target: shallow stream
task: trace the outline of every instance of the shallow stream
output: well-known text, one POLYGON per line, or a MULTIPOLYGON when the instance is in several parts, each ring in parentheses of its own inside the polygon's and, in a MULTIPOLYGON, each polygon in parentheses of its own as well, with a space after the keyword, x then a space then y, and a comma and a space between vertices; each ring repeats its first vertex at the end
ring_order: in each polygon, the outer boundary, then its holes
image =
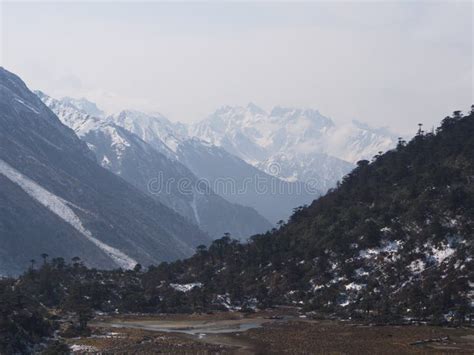
POLYGON ((147 320, 141 321, 116 321, 108 323, 106 325, 116 328, 131 328, 155 331, 164 332, 182 333, 191 335, 214 334, 219 334, 241 332, 252 329, 261 327, 263 323, 271 321, 270 320, 261 318, 257 318, 253 319, 224 320, 208 321, 161 321, 155 320, 151 321, 147 320))

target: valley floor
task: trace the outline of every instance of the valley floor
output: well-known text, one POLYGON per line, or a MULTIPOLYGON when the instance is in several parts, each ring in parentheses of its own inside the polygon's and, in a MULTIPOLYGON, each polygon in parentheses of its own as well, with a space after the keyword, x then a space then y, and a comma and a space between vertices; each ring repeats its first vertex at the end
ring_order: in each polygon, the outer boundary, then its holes
POLYGON ((366 325, 349 322, 322 320, 312 320, 301 318, 291 310, 279 310, 252 314, 228 313, 183 315, 125 316, 96 318, 90 325, 93 329, 92 337, 71 339, 67 342, 77 353, 92 352, 122 354, 180 353, 191 354, 271 354, 275 353, 304 354, 324 353, 345 354, 361 354, 369 352, 381 354, 456 353, 474 353, 474 329, 408 325, 400 326, 382 326, 366 325))

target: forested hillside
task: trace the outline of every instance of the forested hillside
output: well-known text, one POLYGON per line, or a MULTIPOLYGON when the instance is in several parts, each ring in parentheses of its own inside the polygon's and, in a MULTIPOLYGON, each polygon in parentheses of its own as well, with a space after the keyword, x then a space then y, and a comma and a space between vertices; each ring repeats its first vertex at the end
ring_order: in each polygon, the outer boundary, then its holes
POLYGON ((396 149, 375 157, 372 162, 360 161, 356 169, 344 178, 337 188, 315 201, 310 206, 297 209, 288 224, 266 234, 252 237, 249 244, 243 245, 226 238, 214 242, 208 250, 202 248, 190 259, 169 265, 171 281, 182 283, 201 282, 204 294, 211 293, 215 298, 226 294, 230 304, 242 306, 246 303, 300 304, 306 308, 355 316, 373 316, 383 319, 407 317, 441 320, 456 318, 463 319, 472 309, 474 273, 473 254, 474 214, 474 112, 463 117, 459 111, 444 119, 436 132, 420 132, 408 143, 401 140, 396 149))

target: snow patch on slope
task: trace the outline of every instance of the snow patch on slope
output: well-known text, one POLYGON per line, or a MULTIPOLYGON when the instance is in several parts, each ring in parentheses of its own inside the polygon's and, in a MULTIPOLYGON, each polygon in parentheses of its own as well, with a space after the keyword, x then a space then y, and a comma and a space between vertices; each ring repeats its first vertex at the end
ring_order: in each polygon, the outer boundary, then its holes
POLYGON ((171 283, 170 286, 177 291, 182 292, 188 292, 197 287, 197 288, 201 288, 203 286, 202 283, 198 282, 194 283, 184 284, 179 284, 171 283))
POLYGON ((15 98, 15 102, 16 101, 25 107, 29 110, 37 114, 39 114, 39 111, 38 111, 30 105, 26 103, 22 100, 18 98, 15 98))
POLYGON ((198 225, 201 225, 200 217, 199 217, 196 200, 196 191, 194 191, 193 194, 193 198, 190 204, 194 214, 194 216, 198 225))
POLYGON ((5 162, 0 159, 0 173, 19 186, 30 196, 66 222, 108 255, 119 267, 130 269, 134 267, 137 263, 136 261, 117 249, 112 247, 93 237, 92 233, 83 226, 80 219, 70 207, 76 207, 72 203, 61 198, 48 191, 32 180, 25 176, 5 162))

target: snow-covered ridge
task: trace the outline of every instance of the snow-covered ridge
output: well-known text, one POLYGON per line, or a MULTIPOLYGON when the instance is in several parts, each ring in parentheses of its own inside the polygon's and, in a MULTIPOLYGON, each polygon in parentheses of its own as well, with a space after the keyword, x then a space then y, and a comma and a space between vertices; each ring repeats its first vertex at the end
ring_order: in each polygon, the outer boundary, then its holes
POLYGON ((132 110, 125 110, 116 115, 112 115, 107 118, 108 121, 122 127, 138 136, 144 141, 150 144, 156 149, 170 158, 176 159, 176 152, 179 145, 183 140, 187 138, 187 130, 185 126, 179 123, 173 123, 159 113, 152 114, 148 114, 132 110))
MULTIPOLYGON (((53 98, 37 90, 36 94, 57 116, 63 124, 74 130, 78 137, 83 138, 87 135, 92 133, 96 134, 99 132, 110 139, 111 145, 119 159, 123 155, 125 150, 131 146, 125 137, 124 138, 118 127, 107 119, 93 116, 75 106, 75 102, 82 100, 75 100, 70 98, 59 100, 53 98)), ((103 167, 108 167, 110 163, 109 157, 104 157, 100 160, 103 167)), ((95 151, 96 147, 92 144, 88 144, 90 150, 95 151)), ((90 105, 96 105, 86 100, 90 105)))
POLYGON ((76 214, 71 207, 78 208, 74 204, 59 197, 45 189, 41 186, 12 167, 4 161, 0 159, 0 173, 23 189, 28 195, 48 209, 74 228, 88 240, 94 244, 104 252, 120 267, 131 269, 138 263, 136 261, 117 249, 112 247, 93 237, 92 233, 84 227, 80 219, 76 214))
POLYGON ((34 93, 43 101, 43 103, 47 106, 54 112, 63 124, 74 130, 79 137, 81 137, 103 124, 103 122, 100 118, 89 115, 87 112, 75 106, 69 101, 58 100, 48 96, 39 90, 34 93))
POLYGON ((100 118, 104 117, 105 115, 104 111, 98 108, 96 104, 84 98, 76 99, 77 98, 64 97, 61 101, 64 103, 69 104, 88 114, 88 115, 100 118))

